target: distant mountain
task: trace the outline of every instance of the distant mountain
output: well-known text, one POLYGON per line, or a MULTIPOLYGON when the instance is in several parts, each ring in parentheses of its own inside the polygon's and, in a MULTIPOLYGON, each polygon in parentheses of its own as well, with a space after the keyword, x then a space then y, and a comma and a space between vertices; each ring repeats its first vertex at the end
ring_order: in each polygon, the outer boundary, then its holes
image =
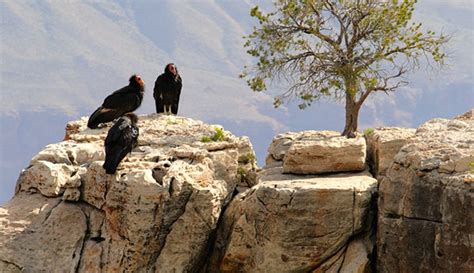
MULTIPOLYGON (((275 117, 274 111, 262 111, 262 105, 271 103, 271 96, 250 92, 244 81, 237 78, 244 65, 252 61, 243 48, 243 36, 249 33, 255 21, 249 15, 250 8, 257 4, 269 6, 268 1, 199 1, 195 0, 183 1, 14 1, 0 1, 1 17, 1 93, 9 98, 1 101, 0 113, 24 111, 42 111, 54 109, 72 115, 87 115, 112 91, 126 84, 129 76, 134 73, 141 73, 147 85, 145 102, 141 110, 144 114, 153 111, 153 100, 151 95, 154 81, 168 62, 176 62, 184 80, 182 114, 200 119, 223 118, 271 123, 273 128, 288 127, 275 117)), ((424 92, 425 85, 472 84, 473 65, 474 59, 471 46, 473 42, 472 14, 465 6, 467 2, 460 0, 450 4, 435 0, 432 4, 420 3, 415 17, 430 28, 454 34, 449 48, 451 69, 439 75, 433 75, 437 80, 427 79, 426 73, 419 73, 410 79, 413 83, 410 87, 424 92)))
MULTIPOLYGON (((341 130, 343 126, 343 108, 332 102, 318 102, 305 111, 299 111, 293 103, 276 110, 272 106, 272 96, 279 90, 272 90, 262 94, 251 92, 244 82, 237 77, 244 65, 252 62, 243 49, 243 36, 250 32, 255 20, 249 16, 249 9, 257 4, 268 9, 270 1, 193 0, 83 1, 54 1, 0 0, 0 37, 1 41, 0 70, 0 141, 1 145, 0 168, 0 204, 11 195, 14 182, 21 168, 26 167, 31 156, 46 144, 57 141, 61 136, 66 121, 90 114, 108 94, 126 84, 131 74, 140 73, 146 81, 145 100, 138 114, 155 112, 152 95, 153 83, 168 62, 175 62, 183 78, 183 89, 180 110, 180 115, 225 125, 238 135, 249 134, 257 152, 259 163, 263 162, 266 149, 274 134, 288 130, 321 129, 341 130)), ((417 126, 422 121, 435 117, 451 117, 472 108, 474 97, 473 83, 474 73, 474 42, 472 10, 469 1, 420 1, 415 18, 429 28, 454 34, 449 49, 451 67, 438 74, 421 72, 410 76, 411 85, 389 96, 382 94, 369 98, 361 113, 360 128, 382 125, 417 126)))
POLYGON ((234 16, 244 17, 251 6, 244 1, 237 5, 218 4, 210 1, 191 1, 185 5, 176 1, 66 1, 8 1, 1 3, 2 17, 2 76, 5 80, 1 84, 1 90, 15 90, 14 95, 2 101, 2 112, 33 110, 38 111, 56 109, 66 113, 86 115, 103 100, 106 95, 126 84, 130 75, 134 73, 141 73, 147 85, 147 96, 141 112, 153 112, 153 100, 151 95, 155 79, 163 70, 166 63, 175 61, 183 77, 184 83, 182 104, 183 114, 200 118, 225 116, 231 119, 238 119, 276 123, 256 107, 269 98, 248 91, 244 82, 236 78, 247 59, 242 47, 244 28, 222 8, 229 7, 246 13, 234 16), (245 108, 248 115, 241 115, 245 108))

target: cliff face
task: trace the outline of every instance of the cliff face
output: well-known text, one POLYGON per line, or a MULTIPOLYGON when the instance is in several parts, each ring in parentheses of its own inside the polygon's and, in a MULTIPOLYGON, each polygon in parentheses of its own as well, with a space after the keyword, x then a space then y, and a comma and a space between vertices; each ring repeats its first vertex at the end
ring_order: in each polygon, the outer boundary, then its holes
POLYGON ((379 272, 474 272, 474 122, 472 118, 462 117, 454 120, 436 119, 427 122, 418 128, 412 140, 400 149, 386 173, 380 180, 378 206, 379 210, 377 236, 379 272))
POLYGON ((31 160, 30 165, 21 173, 14 198, 0 209, 0 272, 294 272, 370 272, 376 268, 381 272, 474 272, 474 222, 473 205, 474 119, 468 114, 453 120, 437 119, 426 123, 416 130, 399 128, 379 128, 364 138, 346 139, 331 131, 287 133, 276 136, 270 146, 265 168, 257 170, 252 147, 247 137, 238 138, 225 131, 222 141, 210 141, 220 127, 185 118, 153 115, 141 116, 138 125, 140 129, 139 146, 122 162, 116 175, 106 175, 102 167, 104 157, 103 142, 109 127, 98 130, 86 129, 86 119, 67 124, 65 141, 48 146, 31 160))

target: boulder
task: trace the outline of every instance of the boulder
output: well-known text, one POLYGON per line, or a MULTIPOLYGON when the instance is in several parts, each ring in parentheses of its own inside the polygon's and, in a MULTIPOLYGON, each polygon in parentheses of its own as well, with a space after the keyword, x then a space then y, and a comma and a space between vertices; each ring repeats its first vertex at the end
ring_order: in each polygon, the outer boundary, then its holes
POLYGON ((376 177, 383 175, 393 162, 394 156, 397 154, 401 147, 408 143, 414 135, 416 130, 411 128, 387 127, 375 128, 374 131, 367 134, 365 136, 367 144, 367 159, 372 171, 376 177))
POLYGON ((419 127, 412 141, 401 148, 394 158, 394 162, 387 171, 380 184, 379 191, 380 196, 378 204, 379 209, 377 235, 378 272, 474 272, 474 265, 473 261, 474 247, 472 240, 474 236, 474 177, 473 173, 474 151, 474 121, 472 117, 452 120, 444 119, 435 119, 427 122, 419 127))
MULTIPOLYGON (((305 131, 303 132, 288 132, 281 134, 279 134, 273 138, 271 143, 268 149, 267 161, 275 160, 276 161, 282 161, 285 155, 290 147, 294 141, 299 139, 304 136, 309 136, 318 132, 314 131, 305 131)), ((266 162, 267 165, 271 162, 266 162)))
POLYGON ((228 207, 218 231, 215 245, 207 268, 209 272, 324 272, 330 268, 338 268, 345 263, 347 268, 368 268, 369 259, 358 259, 372 252, 373 242, 368 242, 359 238, 360 234, 370 234, 371 202, 377 187, 377 181, 367 172, 319 176, 300 176, 282 173, 282 167, 264 170, 257 185, 237 196, 228 207), (343 259, 347 255, 351 256, 348 260, 343 259))
POLYGON ((320 131, 306 137, 301 137, 293 142, 287 151, 283 159, 283 169, 284 173, 302 174, 311 174, 332 173, 352 171, 361 171, 365 169, 366 149, 366 143, 364 138, 360 136, 353 138, 348 138, 340 135, 340 133, 333 131, 320 131))

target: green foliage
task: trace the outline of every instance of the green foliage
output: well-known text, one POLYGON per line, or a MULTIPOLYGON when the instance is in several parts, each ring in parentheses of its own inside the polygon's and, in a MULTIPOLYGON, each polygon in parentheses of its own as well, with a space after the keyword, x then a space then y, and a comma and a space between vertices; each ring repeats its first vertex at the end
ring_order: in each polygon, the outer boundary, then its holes
POLYGON ((270 84, 278 84, 287 86, 273 86, 285 91, 275 97, 274 106, 278 107, 287 101, 300 100, 299 108, 303 109, 311 105, 311 102, 327 97, 339 100, 349 97, 357 106, 345 111, 358 111, 369 94, 379 91, 386 92, 393 91, 406 83, 401 77, 407 73, 418 68, 421 59, 428 59, 431 63, 443 65, 446 56, 442 49, 448 38, 431 30, 423 31, 422 24, 411 21, 417 0, 392 0, 388 1, 372 0, 357 1, 341 0, 274 0, 275 11, 268 13, 261 11, 258 6, 251 9, 250 15, 258 20, 258 24, 252 33, 245 37, 245 46, 248 54, 255 58, 256 64, 241 74, 251 89, 258 92, 266 90, 270 84))
POLYGON ((212 139, 208 136, 204 136, 201 138, 201 142, 207 143, 212 141, 212 139))
POLYGON ((248 85, 253 89, 251 90, 258 91, 262 91, 266 89, 266 86, 264 81, 263 78, 259 77, 255 77, 247 81, 248 85))
POLYGON ((364 135, 369 136, 372 134, 373 134, 374 130, 373 128, 368 128, 364 130, 364 135))
POLYGON ((237 173, 242 177, 245 177, 246 176, 246 172, 244 168, 242 167, 238 167, 237 173))
POLYGON ((224 129, 216 127, 214 128, 215 132, 214 135, 210 137, 211 136, 204 136, 201 138, 201 142, 207 143, 213 141, 213 142, 224 141, 225 137, 224 129))
POLYGON ((173 125, 182 124, 186 124, 186 121, 182 119, 174 119, 168 118, 167 121, 167 125, 173 125))
POLYGON ((211 137, 212 141, 224 141, 224 130, 221 128, 215 127, 217 128, 213 128, 215 129, 215 134, 211 137))
POLYGON ((251 164, 255 163, 256 157, 255 159, 255 155, 252 153, 249 153, 242 155, 238 158, 238 162, 244 164, 253 163, 251 164))
POLYGON ((240 176, 240 181, 242 182, 246 182, 248 185, 248 178, 249 174, 247 170, 243 167, 241 166, 239 167, 238 167, 237 171, 237 175, 240 176))

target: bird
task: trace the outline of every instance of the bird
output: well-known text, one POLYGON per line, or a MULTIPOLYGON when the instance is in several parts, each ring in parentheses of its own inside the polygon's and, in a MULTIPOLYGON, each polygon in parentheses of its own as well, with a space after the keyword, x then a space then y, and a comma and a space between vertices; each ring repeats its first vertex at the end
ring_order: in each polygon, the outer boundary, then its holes
POLYGON ((110 95, 106 97, 102 105, 93 112, 88 121, 87 126, 92 129, 96 129, 99 125, 99 124, 112 121, 126 113, 135 111, 142 103, 144 92, 144 82, 140 75, 134 75, 129 78, 129 85, 117 90, 110 95))
POLYGON ((179 102, 182 86, 182 79, 174 63, 170 63, 165 66, 164 73, 159 76, 155 82, 154 91, 153 95, 155 99, 156 112, 161 113, 177 115, 179 102))
POLYGON ((126 113, 124 116, 120 117, 110 129, 104 142, 106 156, 103 166, 107 174, 115 174, 117 168, 120 163, 125 157, 128 154, 138 145, 139 128, 137 126, 138 117, 133 113, 126 113))

